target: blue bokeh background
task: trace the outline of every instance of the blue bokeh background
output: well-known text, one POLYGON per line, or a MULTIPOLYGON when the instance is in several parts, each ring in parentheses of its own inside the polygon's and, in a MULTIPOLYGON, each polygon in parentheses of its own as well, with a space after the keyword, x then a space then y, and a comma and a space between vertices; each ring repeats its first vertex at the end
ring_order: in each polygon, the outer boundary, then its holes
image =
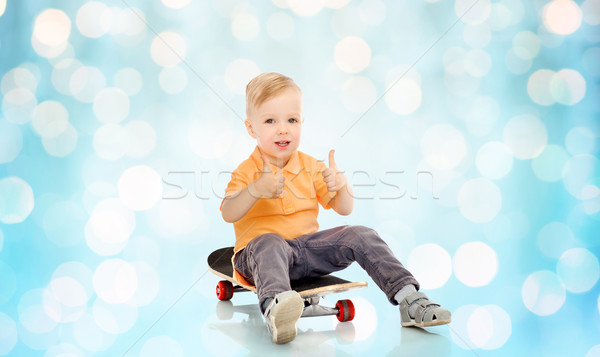
MULTIPOLYGON (((600 204, 600 78, 600 2, 560 0, 352 1, 343 0, 205 1, 173 0, 152 1, 122 0, 81 2, 0 0, 0 333, 0 355, 163 355, 219 354, 211 342, 230 341, 226 333, 209 331, 213 314, 215 277, 207 273, 206 258, 214 249, 234 244, 233 228, 220 217, 219 206, 231 171, 252 152, 255 144, 244 129, 245 83, 261 72, 279 71, 295 79, 304 92, 305 120, 301 150, 323 161, 334 148, 337 162, 354 186, 356 202, 353 214, 343 218, 330 211, 320 213, 321 229, 343 224, 362 224, 376 229, 434 298, 453 311, 446 354, 600 355, 600 269, 598 261, 600 204)), ((397 354, 404 347, 392 348, 375 320, 366 321, 361 342, 334 348, 347 353, 397 354)), ((374 308, 382 325, 391 309, 373 283, 361 303, 374 308)), ((370 279, 354 265, 340 275, 353 280, 370 279)), ((227 351, 226 355, 244 354, 244 347, 227 351)))

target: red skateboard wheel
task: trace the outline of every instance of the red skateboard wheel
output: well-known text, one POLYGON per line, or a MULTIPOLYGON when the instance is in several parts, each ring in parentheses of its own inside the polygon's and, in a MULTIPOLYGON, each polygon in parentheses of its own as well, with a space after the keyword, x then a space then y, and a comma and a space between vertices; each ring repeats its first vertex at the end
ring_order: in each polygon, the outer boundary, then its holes
POLYGON ((224 301, 229 300, 233 297, 234 288, 232 283, 228 281, 219 281, 219 282, 216 287, 216 294, 218 299, 224 301))
POLYGON ((355 309, 353 304, 351 300, 340 300, 336 303, 336 307, 338 310, 338 314, 336 315, 337 319, 341 322, 352 321, 355 316, 355 309))

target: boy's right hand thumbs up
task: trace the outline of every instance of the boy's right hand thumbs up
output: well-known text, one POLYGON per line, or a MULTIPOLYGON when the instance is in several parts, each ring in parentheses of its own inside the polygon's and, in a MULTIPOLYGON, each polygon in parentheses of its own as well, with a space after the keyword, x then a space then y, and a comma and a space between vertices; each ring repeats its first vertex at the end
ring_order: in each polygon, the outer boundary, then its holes
POLYGON ((266 173, 264 172, 270 173, 268 172, 272 173, 272 170, 269 163, 268 159, 263 155, 261 155, 262 163, 263 161, 262 173, 266 173))
POLYGON ((279 172, 274 174, 267 159, 264 155, 261 155, 263 166, 261 174, 259 178, 252 182, 249 186, 253 186, 255 193, 250 191, 251 194, 257 198, 265 197, 268 198, 276 198, 280 196, 283 191, 283 189, 285 182, 283 172, 279 172))

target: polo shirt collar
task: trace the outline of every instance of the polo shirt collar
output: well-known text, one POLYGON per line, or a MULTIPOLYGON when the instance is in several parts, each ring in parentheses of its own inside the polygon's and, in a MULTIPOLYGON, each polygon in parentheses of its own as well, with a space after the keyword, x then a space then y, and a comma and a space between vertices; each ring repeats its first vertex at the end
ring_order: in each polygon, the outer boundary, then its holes
MULTIPOLYGON (((287 171, 294 174, 298 174, 300 171, 300 164, 298 152, 299 151, 295 150, 290 157, 287 163, 284 167, 283 170, 287 171)), ((251 156, 260 171, 262 171, 263 163, 260 151, 257 145, 251 156)))

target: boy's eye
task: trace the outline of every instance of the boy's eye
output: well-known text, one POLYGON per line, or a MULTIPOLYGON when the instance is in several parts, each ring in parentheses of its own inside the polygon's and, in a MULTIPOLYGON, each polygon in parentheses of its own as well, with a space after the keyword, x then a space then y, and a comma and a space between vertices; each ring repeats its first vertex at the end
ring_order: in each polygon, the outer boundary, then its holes
POLYGON ((264 122, 269 123, 273 123, 273 119, 268 119, 264 122))
POLYGON ((289 121, 289 122, 294 123, 298 121, 294 118, 290 118, 289 121))

